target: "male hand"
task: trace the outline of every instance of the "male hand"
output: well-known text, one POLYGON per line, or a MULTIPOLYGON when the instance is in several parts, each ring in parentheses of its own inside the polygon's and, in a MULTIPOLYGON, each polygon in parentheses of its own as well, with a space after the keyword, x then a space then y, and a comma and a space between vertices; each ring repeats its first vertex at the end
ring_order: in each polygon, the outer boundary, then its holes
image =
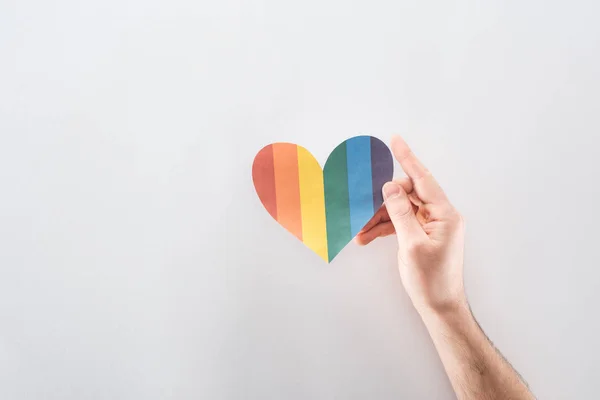
POLYGON ((450 203, 443 191, 431 174, 415 156, 401 137, 393 136, 391 143, 392 152, 408 177, 386 183, 383 188, 385 203, 359 233, 355 240, 359 245, 366 245, 376 238, 396 233, 399 247, 398 256, 399 270, 403 284, 414 305, 421 315, 430 312, 437 313, 467 306, 463 283, 464 223, 462 217, 450 203))
POLYGON ((391 142, 392 151, 404 170, 408 178, 386 183, 383 188, 385 204, 356 237, 357 242, 364 245, 378 237, 396 233, 399 247, 398 256, 399 271, 405 288, 428 330, 458 399, 508 399, 529 400, 535 398, 524 381, 487 338, 468 307, 464 290, 463 275, 464 222, 461 216, 451 204, 438 184, 429 172, 417 159, 402 139, 396 135, 391 142))

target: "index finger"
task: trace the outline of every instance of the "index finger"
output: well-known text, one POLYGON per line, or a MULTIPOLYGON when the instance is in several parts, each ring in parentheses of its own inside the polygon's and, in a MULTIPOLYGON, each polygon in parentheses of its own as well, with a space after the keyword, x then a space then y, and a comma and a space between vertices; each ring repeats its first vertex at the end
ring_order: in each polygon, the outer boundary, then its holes
POLYGON ((391 148, 392 152, 406 174, 413 182, 414 189, 420 199, 425 203, 439 203, 447 200, 443 191, 435 179, 423 164, 419 161, 403 139, 399 135, 394 135, 391 141, 391 148))

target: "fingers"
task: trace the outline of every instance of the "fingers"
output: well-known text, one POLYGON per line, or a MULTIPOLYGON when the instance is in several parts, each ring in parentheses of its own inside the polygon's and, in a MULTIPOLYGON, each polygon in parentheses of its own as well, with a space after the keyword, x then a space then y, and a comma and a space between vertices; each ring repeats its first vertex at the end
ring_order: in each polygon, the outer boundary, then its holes
POLYGON ((382 205, 369 221, 365 225, 358 234, 371 230, 374 227, 381 223, 384 219, 388 215, 385 206, 382 205))
POLYGON ((358 234, 355 239, 355 242, 360 245, 363 246, 368 244, 377 238, 391 235, 395 233, 395 229, 392 222, 388 221, 377 225, 373 228, 367 231, 363 231, 358 234))
POLYGON ((416 157, 403 139, 399 136, 393 136, 391 142, 391 148, 395 157, 401 165, 404 171, 412 181, 414 186, 414 190, 420 199, 426 203, 433 203, 446 201, 445 194, 439 185, 430 173, 416 157))
POLYGON ((398 239, 399 245, 404 246, 407 242, 420 241, 428 238, 417 219, 411 202, 402 186, 394 182, 387 182, 383 188, 383 195, 385 199, 385 204, 391 221, 395 229, 398 239))
MULTIPOLYGON (((385 205, 382 205, 373 216, 361 230, 360 232, 364 232, 368 231, 377 225, 385 221, 389 221, 389 216, 385 205)), ((406 193, 412 193, 413 189, 412 181, 408 178, 401 178, 394 181, 403 187, 406 193)))

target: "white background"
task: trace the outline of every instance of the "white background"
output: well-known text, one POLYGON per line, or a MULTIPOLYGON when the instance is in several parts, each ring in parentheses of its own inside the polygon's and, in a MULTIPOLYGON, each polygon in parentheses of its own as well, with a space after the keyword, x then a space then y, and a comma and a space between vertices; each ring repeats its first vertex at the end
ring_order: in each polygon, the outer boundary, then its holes
POLYGON ((466 283, 471 306, 482 327, 542 399, 596 398, 600 367, 598 307, 600 303, 598 152, 600 125, 600 4, 596 1, 466 1, 218 0, 119 0, 89 1, 1 0, 0 13, 0 399, 451 399, 454 395, 424 327, 403 290, 395 266, 395 240, 389 237, 363 249, 351 244, 328 266, 273 221, 256 197, 250 176, 254 153, 272 141, 292 141, 309 148, 321 163, 339 142, 357 134, 374 134, 389 143, 390 134, 401 133, 438 179, 467 220, 466 283))

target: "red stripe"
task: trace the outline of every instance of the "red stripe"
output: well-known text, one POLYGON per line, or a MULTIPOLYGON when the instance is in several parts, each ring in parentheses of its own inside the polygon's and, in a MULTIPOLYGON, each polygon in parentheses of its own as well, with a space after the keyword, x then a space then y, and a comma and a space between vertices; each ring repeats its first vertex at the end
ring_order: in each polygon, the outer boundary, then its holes
POLYGON ((275 177, 273 151, 273 145, 268 145, 259 151, 254 160, 252 171, 253 180, 256 191, 261 201, 266 209, 273 218, 277 220, 277 205, 276 196, 275 177))

